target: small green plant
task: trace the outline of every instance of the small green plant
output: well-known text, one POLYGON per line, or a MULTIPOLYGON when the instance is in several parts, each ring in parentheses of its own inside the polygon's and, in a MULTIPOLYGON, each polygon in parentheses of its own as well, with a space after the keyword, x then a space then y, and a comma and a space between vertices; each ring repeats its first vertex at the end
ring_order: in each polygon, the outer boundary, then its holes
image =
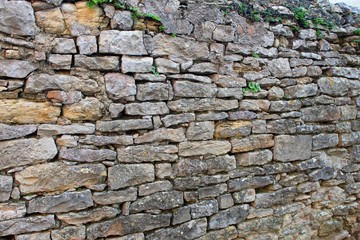
POLYGON ((282 17, 278 16, 275 15, 277 15, 276 11, 271 8, 269 8, 261 12, 261 16, 262 15, 265 22, 274 23, 280 23, 282 21, 282 17))
POLYGON ((164 25, 160 25, 162 26, 159 26, 159 31, 161 32, 165 32, 166 28, 164 25))
POLYGON ((176 38, 177 37, 176 33, 171 33, 170 36, 174 38, 176 38))
POLYGON ((296 25, 292 25, 291 28, 293 31, 298 32, 300 29, 300 27, 296 25))
POLYGON ((90 0, 86 3, 87 7, 92 8, 98 5, 103 4, 109 2, 109 0, 90 0))
POLYGON ((158 71, 157 70, 156 66, 152 66, 151 71, 151 72, 157 77, 160 75, 158 71))
POLYGON ((251 19, 255 22, 259 22, 261 21, 261 17, 259 12, 256 10, 251 10, 250 15, 251 19))
POLYGON ((253 53, 252 56, 257 59, 261 57, 260 56, 258 53, 253 53))
POLYGON ((316 30, 316 34, 317 38, 322 39, 323 38, 323 34, 321 30, 317 28, 316 30))
POLYGON ((161 22, 162 20, 159 16, 153 13, 147 13, 143 15, 145 16, 143 17, 151 19, 155 21, 161 22))
POLYGON ((360 39, 357 39, 352 42, 359 43, 360 43, 360 39))
POLYGON ((294 11, 294 17, 297 21, 300 26, 304 28, 309 28, 310 26, 310 22, 307 20, 308 12, 305 8, 301 7, 297 7, 294 11))
POLYGON ((356 29, 355 31, 354 29, 354 34, 360 36, 360 29, 356 29))
POLYGON ((249 92, 256 93, 261 91, 261 88, 259 84, 258 83, 250 82, 249 84, 248 82, 248 87, 242 89, 243 94, 246 94, 244 93, 251 91, 249 92))

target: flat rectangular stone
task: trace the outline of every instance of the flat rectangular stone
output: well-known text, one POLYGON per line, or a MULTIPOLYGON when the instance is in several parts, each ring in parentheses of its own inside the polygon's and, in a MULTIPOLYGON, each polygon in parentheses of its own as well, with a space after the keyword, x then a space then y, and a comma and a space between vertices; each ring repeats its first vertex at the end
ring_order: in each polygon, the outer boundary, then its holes
POLYGON ((144 145, 137 146, 131 146, 124 148, 117 148, 118 156, 118 161, 122 163, 131 163, 152 162, 164 161, 167 162, 175 162, 178 158, 178 147, 174 145, 162 145, 158 146, 144 145))
POLYGON ((54 215, 47 215, 45 216, 37 216, 22 218, 15 219, 3 221, 0 222, 0 236, 4 236, 15 235, 26 233, 43 231, 52 228, 56 227, 55 222, 54 215))
POLYGON ((1 124, 0 122, 0 141, 7 140, 24 137, 33 133, 37 130, 37 125, 13 125, 1 124))
POLYGON ((52 232, 48 231, 46 232, 34 233, 18 235, 16 236, 16 240, 51 240, 50 233, 52 232))
POLYGON ((208 83, 212 83, 212 79, 206 76, 202 76, 191 74, 175 74, 173 75, 168 75, 167 78, 171 79, 180 80, 178 79, 185 80, 190 80, 196 82, 208 83))
POLYGON ((135 139, 135 143, 138 144, 145 143, 160 142, 164 141, 171 142, 181 142, 185 141, 186 137, 185 136, 185 132, 183 128, 171 129, 161 128, 156 130, 150 131, 136 138, 135 139))
POLYGON ((51 231, 51 239, 54 240, 73 239, 85 239, 86 237, 86 227, 84 226, 68 226, 60 229, 56 229, 51 231))
POLYGON ((38 139, 31 138, 27 139, 24 139, 5 141, 0 142, 0 154, 1 158, 0 163, 0 170, 12 167, 23 166, 29 164, 34 164, 42 162, 53 159, 57 153, 57 149, 54 140, 51 138, 42 138, 38 139))
POLYGON ((232 151, 233 153, 250 151, 258 149, 269 148, 273 147, 274 145, 273 135, 269 134, 264 134, 262 135, 253 135, 246 138, 236 139, 231 140, 232 147, 232 151))
POLYGON ((107 70, 115 70, 119 68, 119 57, 115 56, 102 56, 90 57, 82 55, 75 55, 75 67, 80 67, 92 70, 98 70, 102 71, 107 70))
POLYGON ((171 182, 166 180, 162 181, 158 181, 151 183, 149 183, 139 186, 139 196, 144 196, 152 194, 157 192, 168 191, 172 190, 173 186, 171 182))
POLYGON ((218 229, 225 228, 231 225, 237 224, 245 220, 249 213, 250 207, 249 205, 245 204, 243 205, 235 206, 231 208, 224 210, 221 211, 214 215, 210 217, 209 222, 209 229, 218 229))
POLYGON ((132 145, 133 143, 133 137, 131 136, 126 135, 118 136, 105 136, 91 135, 87 135, 85 138, 81 139, 79 139, 79 143, 84 144, 94 145, 96 146, 115 145, 119 145, 123 146, 132 145))
POLYGON ((26 207, 25 202, 18 202, 16 203, 0 203, 0 221, 24 217, 26 214, 26 207))
POLYGON ((101 149, 97 150, 89 149, 63 148, 65 149, 61 149, 59 155, 59 159, 62 159, 70 161, 83 162, 93 162, 109 160, 115 160, 117 155, 115 151, 108 149, 101 149))
POLYGON ((90 207, 94 205, 92 198, 91 192, 90 190, 86 190, 81 192, 66 192, 59 195, 47 196, 35 198, 29 201, 27 211, 27 213, 52 213, 67 212, 81 210, 90 207))
POLYGON ((186 123, 190 122, 195 121, 195 114, 193 113, 182 113, 184 114, 168 115, 160 119, 163 123, 165 127, 169 127, 175 125, 181 124, 182 123, 186 123))
POLYGON ((148 83, 144 84, 137 84, 137 92, 136 99, 140 101, 146 101, 155 100, 159 101, 168 100, 173 97, 171 95, 172 89, 171 85, 166 83, 148 83))
POLYGON ((338 134, 318 134, 320 135, 313 136, 312 139, 312 148, 313 150, 317 150, 326 148, 335 147, 339 143, 339 139, 338 134))
POLYGON ((35 64, 27 61, 19 60, 0 60, 0 66, 2 66, 0 70, 0 77, 20 78, 24 78, 37 69, 39 67, 35 64))
POLYGON ((312 137, 307 135, 292 136, 288 135, 281 135, 275 137, 275 143, 273 153, 274 151, 274 159, 283 162, 299 160, 306 160, 311 157, 312 143, 312 137))
POLYGON ((101 132, 120 132, 132 130, 149 129, 153 129, 153 124, 151 119, 133 119, 131 120, 125 120, 105 121, 97 121, 96 124, 96 129, 101 132))
POLYGON ((131 202, 136 200, 137 198, 137 188, 128 188, 128 189, 120 191, 113 191, 99 192, 95 192, 93 195, 93 199, 95 203, 102 205, 120 204, 126 202, 131 202))
POLYGON ((12 176, 6 176, 0 175, 0 202, 4 202, 9 201, 12 190, 13 180, 12 176))
POLYGON ((157 215, 145 214, 133 214, 135 215, 123 216, 102 222, 91 224, 87 227, 87 236, 89 240, 92 240, 104 237, 111 236, 122 236, 130 234, 148 231, 155 229, 169 226, 172 214, 161 214, 157 215))
POLYGON ((150 164, 120 164, 109 168, 108 171, 108 184, 111 189, 117 189, 124 188, 128 186, 132 186, 148 182, 154 181, 155 177, 154 165, 150 164))
POLYGON ((228 172, 235 169, 236 167, 236 161, 235 156, 223 155, 225 156, 219 156, 207 158, 204 159, 206 163, 207 167, 207 170, 208 174, 215 174, 221 172, 228 172))
POLYGON ((180 206, 184 204, 183 196, 183 192, 177 191, 170 191, 166 192, 160 192, 149 195, 142 198, 140 198, 133 202, 130 206, 130 213, 136 213, 144 211, 155 210, 166 210, 175 208, 180 206))
POLYGON ((231 192, 243 190, 248 188, 252 188, 256 189, 257 188, 261 188, 270 185, 274 183, 274 178, 271 176, 253 176, 255 177, 250 177, 242 178, 232 179, 228 181, 228 190, 231 192))
POLYGON ((341 116, 341 112, 339 107, 333 106, 317 106, 315 107, 304 108, 300 110, 303 114, 302 119, 307 122, 329 122, 336 121, 340 120, 341 116))
POLYGON ((206 155, 222 155, 228 153, 231 149, 231 144, 227 141, 199 141, 197 142, 183 142, 179 144, 179 156, 187 156, 206 155))
POLYGON ((174 96, 180 97, 184 97, 205 98, 212 98, 216 96, 217 88, 218 87, 214 84, 207 84, 197 83, 189 81, 174 81, 173 85, 174 91, 174 96))
POLYGON ((37 193, 41 192, 62 191, 83 186, 89 186, 104 183, 107 173, 105 166, 101 164, 90 164, 70 165, 66 165, 60 162, 53 162, 29 167, 15 174, 16 181, 19 182, 21 194, 37 193))
POLYGON ((238 100, 227 100, 211 98, 208 98, 204 99, 182 99, 174 101, 169 101, 168 104, 169 109, 176 112, 182 112, 203 111, 227 111, 229 110, 238 108, 239 105, 238 100))
POLYGON ((125 113, 128 115, 138 115, 142 116, 151 115, 161 115, 168 114, 169 110, 165 102, 160 102, 156 103, 150 102, 146 102, 142 103, 134 103, 126 104, 125 109, 125 113))
POLYGON ((38 127, 38 135, 43 136, 52 136, 70 134, 68 135, 79 134, 93 134, 95 131, 95 125, 90 123, 78 123, 80 124, 62 125, 64 126, 59 125, 43 124, 38 127))
POLYGON ((51 103, 47 102, 37 102, 24 99, 0 99, 0 123, 32 124, 43 123, 55 123, 60 115, 60 108, 56 106, 51 105, 51 103), (23 110, 26 109, 26 111, 23 110))
POLYGON ((255 206, 258 208, 270 207, 271 206, 284 204, 291 203, 296 196, 297 195, 296 188, 294 187, 287 187, 289 188, 284 188, 271 193, 260 193, 256 195, 255 206))

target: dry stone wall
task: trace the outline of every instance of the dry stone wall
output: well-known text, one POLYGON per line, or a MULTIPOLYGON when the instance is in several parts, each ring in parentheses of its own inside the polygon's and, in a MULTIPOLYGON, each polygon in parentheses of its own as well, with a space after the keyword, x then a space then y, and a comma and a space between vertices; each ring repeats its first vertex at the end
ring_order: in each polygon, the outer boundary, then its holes
POLYGON ((223 1, 133 0, 129 2, 144 12, 158 14, 161 18, 167 33, 158 33, 160 23, 149 19, 132 19, 130 11, 116 9, 110 5, 88 8, 83 1, 68 2, 60 0, 32 1, 0 1, 0 239, 33 240, 107 239, 116 240, 175 240, 186 239, 209 240, 254 240, 359 239, 360 223, 360 68, 360 50, 354 30, 360 26, 359 16, 343 5, 333 6, 322 0, 316 7, 312 1, 303 1, 308 9, 318 9, 325 16, 333 16, 337 24, 332 31, 309 29, 292 30, 291 11, 283 6, 269 5, 283 17, 282 24, 252 22, 232 11, 225 13, 223 1), (255 92, 244 90, 253 82, 259 84, 261 91, 255 92))

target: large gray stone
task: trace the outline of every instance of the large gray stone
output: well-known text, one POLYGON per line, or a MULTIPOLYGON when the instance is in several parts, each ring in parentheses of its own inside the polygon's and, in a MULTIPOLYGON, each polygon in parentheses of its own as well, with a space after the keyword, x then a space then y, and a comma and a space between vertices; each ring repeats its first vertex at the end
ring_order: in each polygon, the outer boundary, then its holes
POLYGON ((186 136, 188 140, 209 140, 213 139, 214 133, 214 122, 208 121, 204 122, 194 122, 190 123, 188 128, 186 132, 186 136))
POLYGON ((51 233, 51 239, 54 240, 74 239, 85 239, 86 235, 86 230, 85 226, 68 226, 60 229, 52 230, 51 233))
POLYGON ((38 232, 50 229, 56 227, 55 222, 54 215, 47 215, 43 216, 35 216, 23 218, 8 220, 0 222, 0 236, 18 235, 18 234, 34 232, 38 232))
POLYGON ((297 100, 293 100, 291 101, 272 101, 270 107, 269 111, 272 112, 281 112, 296 111, 300 110, 302 105, 301 101, 297 100))
POLYGON ((119 57, 115 56, 102 56, 90 57, 83 55, 75 55, 75 67, 80 67, 92 70, 102 70, 100 71, 109 70, 114 70, 118 69, 119 65, 119 57))
POLYGON ((132 130, 147 129, 153 129, 153 124, 151 119, 134 119, 132 120, 125 120, 105 121, 97 121, 96 125, 96 129, 101 132, 120 132, 132 130))
POLYGON ((320 90, 320 92, 333 96, 344 96, 347 92, 349 88, 349 82, 346 78, 334 77, 322 77, 324 78, 320 78, 317 83, 318 83, 320 90))
POLYGON ((208 98, 206 99, 182 99, 174 101, 169 101, 168 104, 170 110, 177 112, 182 112, 203 111, 225 111, 238 108, 238 101, 236 100, 227 100, 212 98, 208 98))
POLYGON ((123 54, 124 55, 147 55, 148 53, 145 48, 143 37, 143 31, 123 31, 111 30, 107 30, 100 33, 99 42, 99 52, 102 53, 123 54))
POLYGON ((159 101, 164 100, 168 100, 171 98, 170 94, 172 89, 170 84, 162 83, 148 83, 146 84, 137 84, 137 94, 136 96, 137 100, 142 101, 157 100, 159 101))
POLYGON ((174 81, 173 85, 174 89, 174 95, 178 97, 184 97, 205 98, 211 98, 216 96, 217 88, 215 84, 206 84, 198 83, 187 81, 174 81))
POLYGON ((169 191, 167 192, 159 192, 139 199, 132 203, 130 207, 130 212, 132 213, 136 213, 144 211, 153 210, 166 210, 174 208, 182 205, 184 200, 183 199, 183 193, 179 191, 169 191))
POLYGON ((0 202, 4 202, 9 201, 12 190, 13 180, 12 176, 4 176, 0 175, 0 202))
POLYGON ((15 178, 20 186, 20 191, 24 194, 43 192, 62 191, 79 187, 85 186, 89 187, 93 185, 104 183, 107 173, 105 166, 101 164, 92 164, 68 165, 58 162, 53 162, 29 167, 15 174, 15 178))
POLYGON ((77 212, 63 213, 57 214, 57 218, 64 222, 68 224, 75 225, 85 224, 85 223, 101 221, 102 220, 112 218, 119 214, 120 214, 120 210, 116 208, 105 206, 89 210, 81 211, 77 212))
POLYGON ((360 71, 356 68, 338 67, 333 67, 335 68, 331 68, 331 74, 332 72, 333 76, 342 77, 353 79, 358 79, 360 74, 360 71))
POLYGON ((196 239, 206 233, 207 226, 207 222, 206 218, 203 218, 198 220, 194 220, 184 223, 179 226, 175 228, 160 229, 146 236, 146 239, 152 240, 165 239, 196 239))
POLYGON ((303 160, 309 159, 311 156, 312 144, 312 140, 311 136, 305 135, 294 136, 284 135, 279 136, 275 136, 274 156, 274 159, 280 161, 284 162, 288 161, 303 160))
POLYGON ((83 162, 94 162, 108 160, 115 160, 117 155, 115 151, 108 149, 101 149, 97 150, 87 149, 81 149, 69 148, 67 149, 61 149, 59 155, 59 159, 62 159, 70 161, 83 162))
POLYGON ((30 138, 28 139, 13 140, 0 142, 0 154, 1 158, 0 163, 0 169, 6 169, 6 168, 38 163, 53 159, 57 153, 57 149, 54 140, 51 138, 46 138, 36 139, 30 138))
POLYGON ((119 191, 94 192, 93 197, 94 202, 100 205, 104 205, 119 204, 126 202, 135 201, 137 198, 137 188, 134 188, 130 187, 125 190, 119 191))
POLYGON ((253 176, 255 177, 250 177, 242 178, 232 179, 228 181, 228 190, 231 192, 243 190, 249 188, 259 188, 267 186, 271 184, 273 184, 274 180, 272 176, 253 176))
POLYGON ((195 121, 195 114, 193 113, 185 113, 181 114, 173 115, 168 115, 162 118, 161 119, 165 127, 169 127, 171 126, 190 122, 195 121))
POLYGON ((184 130, 183 128, 171 129, 161 128, 156 130, 150 131, 140 136, 135 139, 135 143, 139 144, 144 143, 159 142, 163 141, 174 142, 182 142, 186 140, 184 130))
POLYGON ((245 220, 248 215, 249 215, 250 207, 249 205, 245 204, 246 205, 235 206, 231 208, 221 211, 218 213, 210 217, 209 222, 209 229, 218 229, 225 228, 231 225, 237 224, 245 220))
MULTIPOLYGON (((0 77, 19 78, 24 78, 37 69, 39 67, 35 64, 27 61, 19 60, 0 60, 0 67, 1 65, 0 73, 0 77)), ((1 25, 1 20, 0 22, 0 27, 1 25)), ((1 9, 0 7, 0 11, 1 13, 1 9)))
POLYGON ((138 115, 142 116, 151 115, 163 115, 169 113, 169 111, 168 107, 165 102, 159 102, 155 103, 151 102, 144 102, 142 103, 131 103, 126 105, 125 108, 125 113, 128 115, 138 115))
POLYGON ((33 36, 35 33, 35 22, 34 11, 32 7, 30 2, 22 1, 10 1, 2 0, 0 3, 0 31, 5 33, 10 34, 25 36, 33 36))
POLYGON ((66 192, 59 195, 41 197, 30 200, 28 204, 27 213, 52 213, 67 212, 81 210, 90 207, 94 205, 92 198, 91 192, 90 190, 86 190, 81 192, 66 192))
POLYGON ((221 172, 228 172, 235 169, 236 167, 236 160, 234 156, 225 155, 223 156, 219 156, 207 158, 206 157, 205 161, 207 165, 207 170, 208 174, 215 174, 221 172))
POLYGON ((75 124, 60 126, 62 125, 43 124, 38 127, 38 135, 43 136, 50 136, 61 135, 70 134, 68 135, 77 134, 93 134, 95 131, 95 125, 90 123, 78 123, 80 124, 75 124))
POLYGON ((29 93, 38 93, 50 90, 60 90, 68 92, 71 91, 80 91, 86 94, 95 93, 100 91, 99 85, 96 81, 91 79, 85 80, 79 78, 74 76, 57 74, 52 75, 46 74, 34 74, 28 78, 24 92, 29 93))
POLYGON ((300 109, 303 114, 302 118, 304 121, 311 122, 330 122, 340 120, 341 116, 341 112, 339 107, 333 106, 324 106, 320 105, 320 106, 311 107, 300 109))
POLYGON ((199 141, 197 142, 183 142, 179 144, 179 156, 187 156, 206 155, 222 155, 228 153, 231 149, 231 144, 227 141, 199 141))
POLYGON ((293 201, 297 194, 296 188, 294 187, 287 187, 289 188, 284 188, 271 193, 260 193, 256 195, 256 197, 255 204, 257 208, 263 208, 272 206, 276 205, 280 205, 289 203, 293 201))
POLYGON ((110 98, 116 100, 118 100, 125 97, 132 96, 136 95, 136 87, 134 78, 130 76, 124 74, 118 73, 109 73, 105 75, 105 83, 106 91, 110 98))
POLYGON ((7 140, 19 138, 29 135, 33 133, 37 130, 37 126, 35 125, 13 125, 1 124, 0 122, 0 140, 7 140))
POLYGON ((268 66, 269 71, 271 72, 273 76, 279 78, 290 77, 292 76, 292 72, 290 67, 289 60, 284 58, 279 58, 271 61, 269 61, 268 66))
POLYGON ((304 85, 300 85, 292 86, 285 88, 284 97, 288 99, 304 98, 307 97, 316 96, 318 89, 317 85, 315 84, 306 84, 304 85))
POLYGON ((339 142, 338 134, 318 134, 320 135, 313 136, 312 139, 312 146, 313 150, 317 150, 326 148, 335 147, 339 142))
POLYGON ((272 161, 272 157, 273 157, 272 151, 271 151, 267 149, 265 150, 264 150, 246 153, 236 155, 237 165, 242 166, 258 165, 262 165, 268 163, 272 161))
POLYGON ((137 185, 143 183, 150 182, 154 181, 155 177, 154 166, 151 164, 120 164, 109 168, 108 171, 108 184, 111 189, 115 189, 124 188, 128 186, 132 186, 137 185))
POLYGON ((89 240, 97 239, 102 237, 113 236, 123 236, 129 234, 142 232, 149 231, 155 229, 169 226, 172 214, 161 214, 157 215, 145 214, 135 214, 133 215, 125 216, 121 216, 114 219, 92 224, 87 227, 87 236, 89 240))
POLYGON ((123 73, 147 73, 151 72, 153 64, 153 58, 149 57, 139 57, 127 56, 123 56, 121 61, 121 68, 123 73))
POLYGON ((119 136, 108 136, 88 135, 84 138, 79 140, 79 143, 84 144, 94 145, 97 146, 114 145, 118 145, 125 146, 133 144, 133 138, 134 137, 125 135, 119 136))
POLYGON ((172 162, 178 159, 177 153, 178 151, 178 147, 174 145, 162 145, 158 146, 144 145, 140 145, 138 146, 131 146, 124 148, 118 148, 118 161, 122 163, 131 163, 152 162, 156 162, 161 161, 172 162))

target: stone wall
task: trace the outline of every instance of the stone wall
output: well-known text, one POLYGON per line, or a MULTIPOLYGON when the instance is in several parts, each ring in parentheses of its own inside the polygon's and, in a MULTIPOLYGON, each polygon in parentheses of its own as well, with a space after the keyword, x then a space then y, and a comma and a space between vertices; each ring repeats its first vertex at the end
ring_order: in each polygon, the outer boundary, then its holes
POLYGON ((232 11, 225 15, 222 1, 193 1, 163 0, 129 1, 145 12, 159 14, 167 33, 158 33, 160 23, 149 19, 132 19, 129 11, 116 10, 111 6, 88 8, 84 1, 65 2, 61 0, 31 1, 0 1, 0 239, 33 240, 105 239, 120 240, 174 240, 187 239, 210 240, 253 240, 359 239, 360 223, 360 80, 360 50, 354 33, 360 19, 344 6, 329 6, 325 1, 307 8, 320 10, 340 23, 330 32, 320 28, 321 36, 313 29, 291 30, 292 21, 285 18, 293 13, 284 7, 272 6, 284 17, 283 24, 253 23, 232 11), (245 91, 250 82, 257 82, 262 87, 260 92, 245 91))

